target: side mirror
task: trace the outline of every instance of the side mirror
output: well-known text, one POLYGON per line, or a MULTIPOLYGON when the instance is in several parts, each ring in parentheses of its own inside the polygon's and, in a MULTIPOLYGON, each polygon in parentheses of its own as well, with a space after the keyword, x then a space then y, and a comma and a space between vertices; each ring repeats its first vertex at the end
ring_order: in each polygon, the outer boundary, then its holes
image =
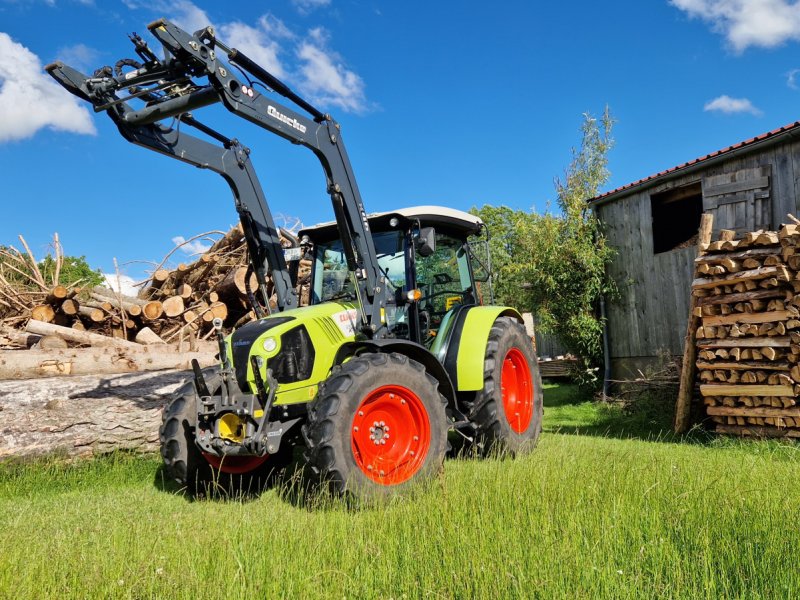
POLYGON ((432 255, 436 251, 435 234, 435 229, 432 227, 426 227, 420 229, 416 242, 416 248, 419 255, 424 258, 432 255))

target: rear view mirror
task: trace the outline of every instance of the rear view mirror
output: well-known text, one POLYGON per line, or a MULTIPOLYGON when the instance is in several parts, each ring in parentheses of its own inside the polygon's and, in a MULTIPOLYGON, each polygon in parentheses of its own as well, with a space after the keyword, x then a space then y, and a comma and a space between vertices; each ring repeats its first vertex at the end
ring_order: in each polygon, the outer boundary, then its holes
POLYGON ((430 256, 434 253, 436 248, 435 239, 435 229, 432 227, 426 227, 420 229, 416 242, 417 252, 422 258, 430 256))

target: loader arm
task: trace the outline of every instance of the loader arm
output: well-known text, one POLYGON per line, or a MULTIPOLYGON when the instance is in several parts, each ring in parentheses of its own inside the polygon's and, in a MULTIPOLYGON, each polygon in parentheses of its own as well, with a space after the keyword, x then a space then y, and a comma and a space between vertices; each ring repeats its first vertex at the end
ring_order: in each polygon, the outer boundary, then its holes
POLYGON ((95 112, 105 111, 128 141, 196 166, 218 172, 230 185, 243 226, 254 270, 261 286, 265 283, 267 270, 272 272, 279 310, 297 307, 298 299, 289 274, 274 221, 249 157, 249 149, 196 120, 191 111, 219 102, 229 111, 291 142, 311 149, 322 165, 350 272, 354 274, 360 310, 360 330, 368 338, 382 338, 388 334, 381 317, 387 292, 383 275, 379 267, 366 213, 337 123, 294 93, 284 84, 241 52, 227 47, 215 37, 211 26, 190 34, 162 18, 147 27, 164 48, 166 58, 158 59, 136 35, 132 36, 137 52, 145 61, 142 66, 126 73, 100 72, 90 78, 59 61, 45 68, 66 90, 93 104, 95 112), (277 102, 255 89, 251 77, 290 101, 311 118, 277 102), (216 144, 186 133, 181 125, 187 125, 215 140, 216 144), (235 75, 230 65, 240 69, 244 81, 235 75), (133 104, 144 100, 144 106, 139 108, 133 104))

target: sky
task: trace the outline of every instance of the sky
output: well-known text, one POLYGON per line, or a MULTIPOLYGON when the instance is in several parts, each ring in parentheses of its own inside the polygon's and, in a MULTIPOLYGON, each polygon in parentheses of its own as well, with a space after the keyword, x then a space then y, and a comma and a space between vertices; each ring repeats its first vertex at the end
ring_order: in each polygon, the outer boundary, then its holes
MULTIPOLYGON (((532 2, 325 0, 227 1, 191 0, 0 0, 0 244, 16 244, 21 233, 37 256, 45 256, 53 233, 57 231, 67 254, 84 255, 92 265, 110 273, 115 257, 123 274, 138 280, 180 242, 203 232, 226 229, 238 220, 227 185, 214 173, 198 170, 125 142, 109 119, 60 89, 41 67, 57 58, 86 72, 135 54, 126 34, 134 31, 151 40, 145 25, 162 16, 191 31, 213 23, 221 40, 242 50, 338 121, 368 212, 422 204, 436 204, 465 210, 484 203, 545 212, 555 197, 553 179, 563 173, 579 140, 583 113, 599 115, 607 104, 616 120, 608 190, 800 119, 800 2, 784 0, 683 0, 532 2)), ((251 157, 278 222, 313 224, 333 217, 322 170, 312 153, 211 106, 194 115, 253 149, 251 157)), ((207 242, 198 240, 172 255, 172 263, 190 260, 207 242)))

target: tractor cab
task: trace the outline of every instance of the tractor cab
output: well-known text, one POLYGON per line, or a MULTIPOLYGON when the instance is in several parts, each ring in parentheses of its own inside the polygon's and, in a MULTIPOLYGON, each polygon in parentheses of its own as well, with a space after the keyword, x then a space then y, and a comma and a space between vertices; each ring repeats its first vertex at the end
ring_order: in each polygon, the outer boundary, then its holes
MULTIPOLYGON (((488 270, 479 256, 485 256, 488 249, 478 237, 485 229, 480 218, 459 210, 433 206, 422 206, 369 215, 369 223, 381 271, 389 287, 389 294, 383 318, 394 337, 414 341, 435 350, 437 336, 459 308, 483 303, 483 292, 488 292, 488 270)), ((359 301, 352 272, 348 268, 345 253, 335 223, 326 223, 300 231, 300 240, 311 250, 312 270, 309 300, 312 305, 332 301, 359 301)))

